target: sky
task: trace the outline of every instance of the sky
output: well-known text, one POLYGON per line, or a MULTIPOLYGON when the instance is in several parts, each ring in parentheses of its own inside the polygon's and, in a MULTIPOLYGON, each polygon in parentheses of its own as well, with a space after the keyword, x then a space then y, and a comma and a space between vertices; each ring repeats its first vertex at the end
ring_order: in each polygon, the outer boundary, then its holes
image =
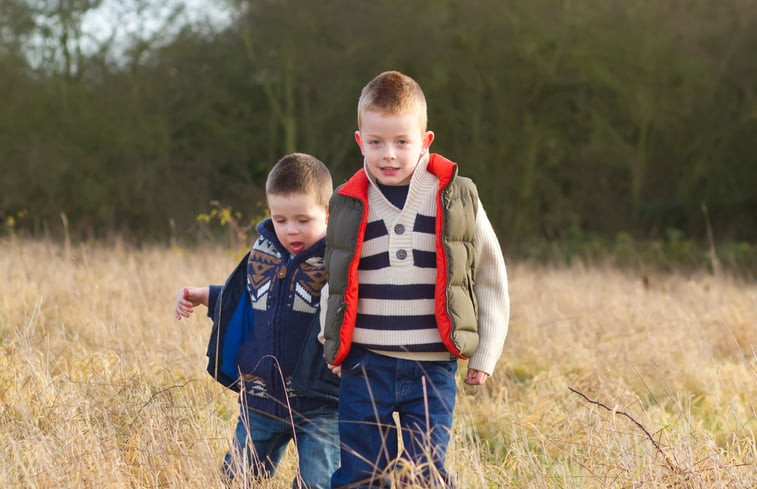
MULTIPOLYGON (((233 20, 233 13, 228 0, 103 0, 99 8, 87 12, 81 19, 81 34, 75 39, 70 39, 68 47, 72 51, 80 49, 85 56, 101 51, 112 61, 117 63, 126 59, 125 52, 137 40, 147 41, 152 48, 170 42, 183 26, 190 24, 197 30, 208 32, 224 28, 233 20), (173 13, 180 7, 178 15, 171 20, 173 13)), ((61 61, 60 28, 55 2, 48 0, 34 4, 41 12, 35 19, 38 28, 23 39, 25 56, 34 68, 54 66, 61 61)))
POLYGON ((225 25, 230 21, 232 15, 224 1, 214 0, 105 0, 98 9, 88 12, 82 20, 82 29, 85 40, 82 47, 86 51, 93 51, 113 36, 117 56, 118 46, 128 45, 130 40, 136 37, 144 39, 149 38, 156 34, 165 34, 169 36, 176 33, 180 27, 188 22, 209 29, 225 25), (173 23, 169 22, 170 16, 175 9, 183 4, 184 8, 173 23))

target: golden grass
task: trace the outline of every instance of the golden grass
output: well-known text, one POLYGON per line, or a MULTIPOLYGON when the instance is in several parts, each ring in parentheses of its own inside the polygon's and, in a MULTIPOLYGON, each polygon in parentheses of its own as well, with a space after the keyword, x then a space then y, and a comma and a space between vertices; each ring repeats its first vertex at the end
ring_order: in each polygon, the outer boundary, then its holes
MULTIPOLYGON (((481 389, 461 385, 448 464, 464 487, 583 488, 757 488, 757 285, 729 278, 704 275, 651 275, 646 286, 639 276, 603 267, 541 268, 514 264, 509 268, 512 314, 509 337, 495 376, 481 389)), ((176 321, 172 315, 174 293, 184 284, 222 283, 237 259, 220 249, 197 250, 85 246, 69 249, 43 242, 0 240, 0 488, 197 488, 220 487, 219 467, 233 431, 237 409, 236 398, 205 374, 205 347, 210 324, 203 311, 188 320, 176 321)), ((275 478, 257 486, 272 489, 291 487, 296 455, 291 449, 275 478)))

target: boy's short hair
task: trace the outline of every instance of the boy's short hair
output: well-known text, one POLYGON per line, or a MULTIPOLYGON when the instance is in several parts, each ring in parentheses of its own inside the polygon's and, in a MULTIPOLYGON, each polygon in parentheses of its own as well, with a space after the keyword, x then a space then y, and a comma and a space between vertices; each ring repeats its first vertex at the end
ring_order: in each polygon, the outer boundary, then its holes
POLYGON ((291 153, 281 158, 270 171, 267 177, 265 188, 266 195, 289 195, 299 193, 313 195, 318 204, 327 207, 333 190, 331 174, 325 164, 313 156, 302 153, 291 153))
POLYGON ((358 104, 358 128, 361 127, 362 114, 369 110, 391 115, 397 115, 417 112, 421 118, 422 131, 426 131, 427 119, 427 106, 425 96, 419 84, 412 78, 397 71, 385 71, 377 76, 364 87, 361 93, 358 104))

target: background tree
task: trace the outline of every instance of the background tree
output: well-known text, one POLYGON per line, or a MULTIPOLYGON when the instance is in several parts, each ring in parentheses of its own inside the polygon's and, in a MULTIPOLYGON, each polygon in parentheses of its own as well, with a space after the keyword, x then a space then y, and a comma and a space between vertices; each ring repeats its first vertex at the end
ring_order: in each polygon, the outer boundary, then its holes
POLYGON ((27 219, 18 225, 33 233, 55 228, 63 211, 83 238, 120 234, 141 239, 164 239, 172 219, 181 233, 216 199, 246 214, 258 212, 265 173, 282 154, 295 150, 314 153, 331 167, 338 184, 360 166, 361 156, 351 136, 356 128, 355 106, 362 86, 380 71, 398 68, 419 80, 430 103, 429 126, 438 135, 433 148, 459 162, 462 174, 475 178, 494 226, 510 250, 526 250, 536 242, 560 242, 575 236, 598 236, 611 241, 620 235, 652 240, 679 236, 704 239, 704 202, 718 240, 757 240, 757 101, 757 68, 753 62, 757 46, 757 5, 750 0, 634 2, 589 0, 534 0, 530 2, 439 0, 355 2, 347 0, 236 0, 228 2, 229 20, 215 25, 187 20, 181 7, 141 0, 118 4, 148 27, 150 18, 164 19, 158 27, 136 29, 95 39, 85 28, 87 16, 107 7, 99 1, 0 1, 0 87, 8 100, 0 106, 0 217, 8 218, 27 208, 27 219))

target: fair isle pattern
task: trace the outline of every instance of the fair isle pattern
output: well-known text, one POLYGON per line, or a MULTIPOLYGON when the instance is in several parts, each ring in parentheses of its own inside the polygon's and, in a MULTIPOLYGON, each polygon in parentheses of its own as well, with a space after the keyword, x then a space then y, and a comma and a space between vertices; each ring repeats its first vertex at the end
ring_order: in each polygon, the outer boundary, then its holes
POLYGON ((265 311, 267 307, 269 289, 276 271, 282 263, 282 255, 271 241, 261 236, 256 241, 251 251, 248 262, 248 266, 247 285, 253 309, 265 311))
POLYGON ((353 342, 376 352, 391 356, 421 360, 447 360, 451 357, 440 337, 434 313, 434 292, 436 280, 435 221, 438 178, 426 170, 426 159, 419 164, 411 180, 404 208, 399 210, 384 197, 372 178, 368 193, 368 220, 358 269, 359 297, 353 342))
POLYGON ((324 258, 317 256, 306 259, 301 265, 295 285, 293 309, 300 312, 312 314, 316 313, 319 307, 321 290, 325 284, 327 279, 324 258))
MULTIPOLYGON (((281 252, 277 249, 275 244, 261 235, 256 241, 252 249, 248 262, 247 287, 253 309, 264 311, 268 308, 269 292, 279 270, 289 264, 283 260, 281 252)), ((294 276, 292 309, 299 312, 311 314, 316 313, 320 300, 320 292, 326 281, 326 271, 323 257, 313 256, 300 263, 297 271, 294 276)))
POLYGON ((241 377, 243 384, 244 393, 247 395, 266 399, 270 398, 267 390, 267 386, 264 379, 261 377, 250 374, 245 374, 243 373, 241 377))

